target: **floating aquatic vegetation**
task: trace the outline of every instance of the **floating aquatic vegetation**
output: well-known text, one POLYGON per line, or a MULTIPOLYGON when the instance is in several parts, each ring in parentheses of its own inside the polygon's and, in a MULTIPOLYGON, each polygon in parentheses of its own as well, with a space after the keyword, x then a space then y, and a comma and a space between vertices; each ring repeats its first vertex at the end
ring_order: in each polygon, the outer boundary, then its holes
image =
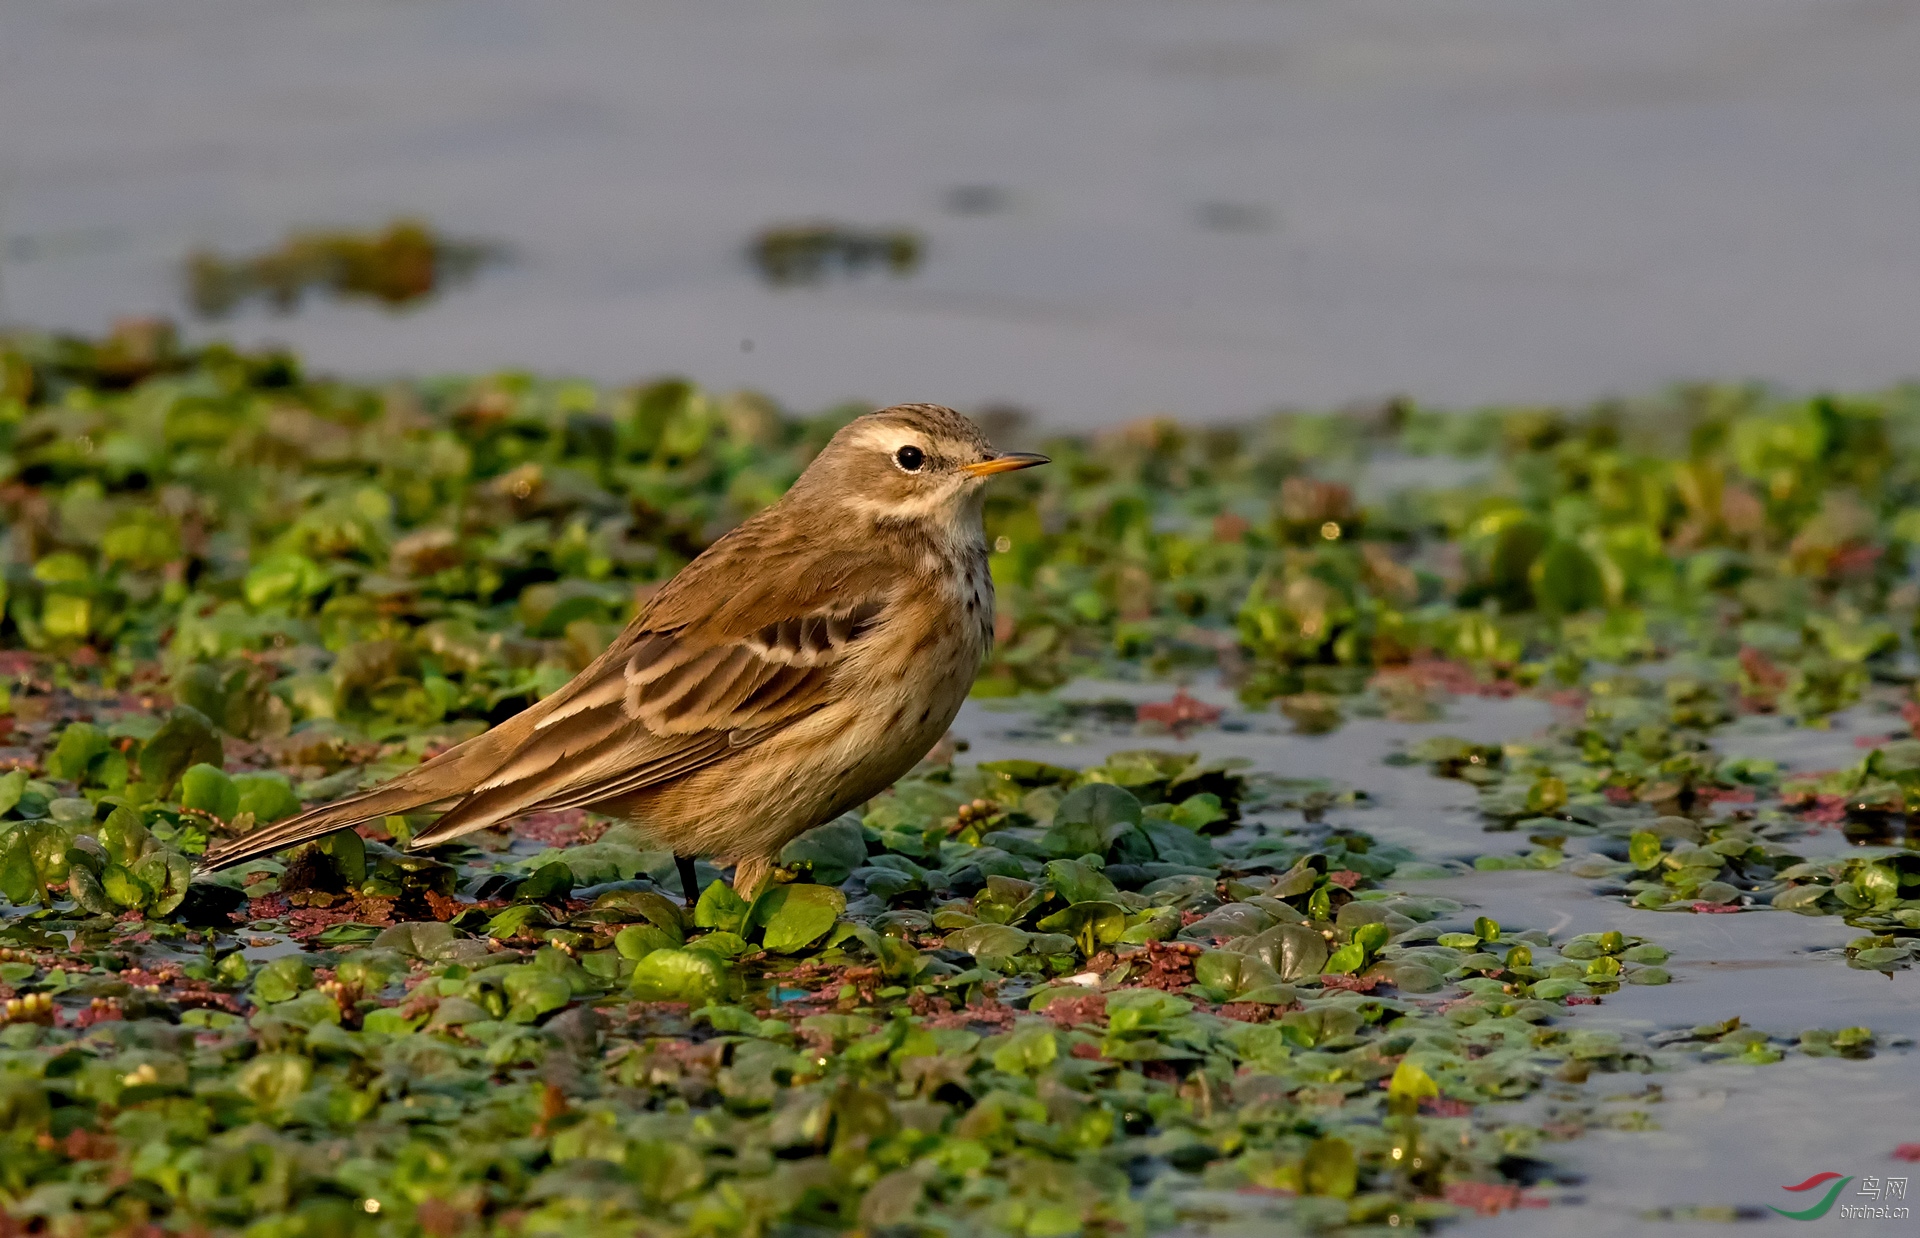
POLYGON ((830 223, 775 225, 757 234, 747 247, 748 258, 765 281, 776 286, 817 283, 833 277, 856 277, 871 271, 884 271, 897 279, 915 273, 924 257, 925 241, 918 233, 908 229, 870 229, 830 223))
MULTIPOLYGON (((306 378, 291 356, 182 348, 159 324, 132 324, 105 342, 27 338, 0 346, 0 501, 9 552, 0 629, 0 932, 7 1154, 0 1175, 11 1216, 54 1230, 732 1233, 905 1226, 1030 1235, 1242 1224, 1407 1225, 1555 1199, 1534 1156, 1596 1124, 1630 1129, 1645 1116, 1576 1106, 1530 1125, 1500 1103, 1610 1072, 1880 1051, 1871 1029, 1689 1028, 1669 1040, 1583 1027, 1583 1007, 1670 977, 1656 915, 1637 933, 1504 925, 1409 883, 1462 869, 1351 827, 1363 789, 1142 747, 1084 769, 1027 761, 928 767, 869 805, 792 843, 773 889, 747 905, 704 863, 697 907, 681 908, 673 860, 633 827, 561 813, 421 856, 401 847, 425 821, 399 817, 198 883, 189 866, 208 844, 389 775, 537 701, 592 657, 660 581, 784 488, 853 409, 805 418, 675 381, 619 391, 512 376, 376 388, 306 378)), ((1404 757, 1473 786, 1492 840, 1526 844, 1475 866, 1570 871, 1647 910, 1845 915, 1853 967, 1901 971, 1920 937, 1904 830, 1913 754, 1893 742, 1836 775, 1791 780, 1712 741, 1755 713, 1811 726, 1857 700, 1911 725, 1909 545, 1920 533, 1912 396, 1811 402, 1708 390, 1623 410, 1279 419, 1213 432, 1156 423, 1046 445, 1060 467, 1015 479, 988 501, 1000 638, 981 696, 1049 688, 1086 672, 1133 678, 1220 669, 1253 709, 1311 731, 1375 710, 1429 714, 1460 693, 1543 695, 1562 721, 1524 744, 1428 739, 1404 757), (1443 451, 1495 460, 1473 488, 1363 501, 1353 482, 1370 455, 1443 451), (1808 855, 1804 836, 1834 826, 1875 844, 1808 855)), ((1062 706, 1048 725, 1197 734, 1250 721, 1156 689, 1157 704, 1062 706)))
POLYGON ((185 264, 186 297, 197 315, 219 319, 257 298, 282 313, 297 309, 309 293, 374 300, 392 309, 408 305, 471 278, 482 266, 501 259, 500 247, 442 237, 428 224, 414 219, 396 219, 379 231, 303 230, 292 232, 278 247, 250 255, 232 258, 204 248, 190 253, 185 264))
MULTIPOLYGON (((742 1233, 770 1224, 927 1225, 990 1233, 1157 1230, 1229 1215, 1318 1225, 1415 1223, 1548 1201, 1516 1154, 1623 1117, 1558 1113, 1545 1128, 1502 1119, 1488 1107, 1600 1073, 1658 1071, 1681 1053, 1748 1061, 1871 1053, 1870 1031, 1807 1032, 1796 1041, 1738 1032, 1739 1021, 1647 1039, 1580 1028, 1576 1010, 1627 983, 1661 983, 1665 951, 1639 937, 1512 930, 1444 898, 1396 894, 1387 881, 1411 853, 1316 823, 1260 834, 1230 828, 1233 813, 1267 802, 1240 774, 1183 755, 1140 750, 1083 770, 1019 761, 927 769, 851 816, 801 835, 780 857, 787 878, 747 905, 716 880, 690 911, 660 891, 677 884, 672 857, 621 824, 586 841, 450 847, 413 857, 349 831, 176 893, 174 871, 214 835, 280 816, 298 799, 277 774, 226 774, 222 742, 204 718, 182 706, 160 729, 68 722, 44 760, 46 778, 8 774, 0 869, 14 903, 47 903, 0 926, 11 1150, 0 1180, 16 1220, 89 1233, 147 1221, 176 1226, 425 1230, 742 1233), (246 946, 291 944, 263 960, 246 946)), ((106 699, 64 708, 105 718, 127 702, 106 699)))
MULTIPOLYGON (((1403 407, 1380 419, 1291 416, 1203 432, 1156 421, 1097 438, 1047 441, 1059 467, 1009 481, 988 499, 1000 617, 981 696, 1049 689, 1077 676, 1224 672, 1250 708, 1274 708, 1311 733, 1353 716, 1432 717, 1452 694, 1577 693, 1592 714, 1587 730, 1632 767, 1615 764, 1609 793, 1676 787, 1680 798, 1728 788, 1697 785, 1700 737, 1730 719, 1764 711, 1813 724, 1854 700, 1889 695, 1920 593, 1903 582, 1911 536, 1920 536, 1920 484, 1897 449, 1920 423, 1905 394, 1824 404, 1716 391, 1587 415, 1520 412, 1452 417, 1403 407), (1497 474, 1467 489, 1423 491, 1365 503, 1341 480, 1378 453, 1494 452, 1497 474), (1692 669, 1657 686, 1607 668, 1683 654, 1692 669)), ((620 392, 510 377, 375 389, 304 380, 291 357, 183 350, 156 323, 100 343, 24 338, 4 348, 4 442, 15 480, 0 499, 17 545, 3 633, 37 649, 151 657, 163 632, 182 659, 262 653, 294 727, 315 719, 327 694, 337 715, 487 717, 533 689, 499 681, 506 664, 563 666, 630 611, 635 595, 778 494, 848 410, 800 419, 751 397, 715 397, 679 382, 620 392), (343 647, 392 641, 338 692, 313 690, 343 647), (401 691, 431 678, 463 690, 454 697, 401 691), (466 688, 469 675, 489 679, 484 707, 466 688)))

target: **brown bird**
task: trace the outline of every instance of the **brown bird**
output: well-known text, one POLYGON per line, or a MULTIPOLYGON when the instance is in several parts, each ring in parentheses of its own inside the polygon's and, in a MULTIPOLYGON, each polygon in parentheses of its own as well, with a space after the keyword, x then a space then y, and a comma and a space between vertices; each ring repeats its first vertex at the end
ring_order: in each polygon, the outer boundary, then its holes
POLYGON ((970 421, 944 406, 902 405, 863 415, 839 431, 783 498, 720 539, 659 590, 608 649, 565 686, 515 717, 379 786, 252 832, 211 849, 201 867, 218 869, 392 814, 445 810, 409 847, 422 849, 531 813, 577 808, 634 821, 674 850, 688 900, 695 898, 692 857, 705 854, 735 865, 735 888, 751 898, 787 841, 876 795, 913 767, 947 731, 992 640, 994 596, 982 523, 982 487, 993 474, 1047 463, 1042 455, 996 452, 970 421))

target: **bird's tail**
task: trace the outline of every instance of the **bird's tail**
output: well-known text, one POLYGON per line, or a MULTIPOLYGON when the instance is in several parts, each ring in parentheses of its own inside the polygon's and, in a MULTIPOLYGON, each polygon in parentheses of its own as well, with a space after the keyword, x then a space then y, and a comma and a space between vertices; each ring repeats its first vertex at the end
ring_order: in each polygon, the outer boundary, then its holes
POLYGON ((315 839, 338 830, 354 827, 391 815, 448 808, 463 800, 515 743, 529 711, 484 734, 466 740, 379 786, 307 811, 215 846, 199 861, 198 872, 212 872, 315 839))
POLYGON ((220 844, 209 850, 197 866, 201 872, 212 872, 315 839, 338 830, 350 828, 391 815, 426 809, 449 798, 436 787, 420 785, 420 781, 404 776, 380 787, 303 812, 220 844))

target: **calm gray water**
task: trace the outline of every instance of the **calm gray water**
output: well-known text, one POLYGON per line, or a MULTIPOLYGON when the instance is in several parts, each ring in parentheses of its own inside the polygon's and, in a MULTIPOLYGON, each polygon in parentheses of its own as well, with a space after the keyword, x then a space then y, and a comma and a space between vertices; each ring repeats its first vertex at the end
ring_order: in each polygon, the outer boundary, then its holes
POLYGON ((1162 410, 1202 419, 1405 392, 1429 402, 1577 400, 1695 377, 1763 378, 1798 387, 1882 385, 1920 371, 1920 6, 1909 0, 819 0, 166 0, 8 0, 0 14, 0 313, 14 322, 98 329, 122 312, 179 310, 176 265, 189 246, 260 247, 298 224, 372 225, 402 211, 514 247, 519 262, 428 308, 398 316, 359 306, 236 320, 235 335, 294 342, 322 366, 362 374, 524 366, 618 381, 672 370, 809 407, 842 398, 1018 402, 1059 423, 1096 424, 1162 410), (759 286, 739 251, 768 222, 816 217, 919 228, 932 247, 919 277, 779 293, 759 286), (954 189, 996 210, 954 213, 954 189))
MULTIPOLYGON (((1747 1025, 1787 1036, 1812 1027, 1870 1026, 1882 1043, 1908 1038, 1865 1062, 1790 1056, 1773 1065, 1696 1064, 1647 1076, 1597 1074, 1580 1086, 1554 1086, 1488 1121, 1538 1121, 1542 1106, 1602 1105, 1655 1083, 1662 1097, 1642 1105, 1650 1130, 1594 1129, 1575 1141, 1546 1145, 1536 1154, 1584 1180, 1577 1189, 1558 1193, 1555 1206, 1467 1220, 1454 1231, 1480 1238, 1699 1238, 1727 1232, 1724 1221, 1649 1221, 1653 1209, 1790 1207, 1813 1202, 1778 1189, 1826 1170, 1854 1176, 1920 1178, 1915 1166, 1890 1156, 1897 1145, 1920 1141, 1914 1098, 1920 1091, 1920 972, 1881 973, 1851 969, 1831 952, 1859 934, 1838 919, 1768 911, 1734 915, 1674 914, 1639 910, 1593 893, 1597 883, 1560 872, 1491 871, 1428 881, 1388 881, 1394 888, 1455 899, 1511 928, 1544 928, 1556 938, 1614 929, 1651 938, 1670 950, 1673 984, 1623 987, 1596 1006, 1568 1010, 1562 1026, 1646 1034, 1741 1016, 1747 1025)), ((1529 738, 1553 720, 1544 701, 1451 698, 1444 720, 1417 725, 1356 718, 1329 736, 1296 736, 1275 713, 1243 714, 1230 692, 1202 683, 1192 693, 1226 708, 1231 731, 1206 730, 1187 739, 1149 738, 1091 725, 1037 726, 1034 702, 967 702, 953 731, 971 744, 964 761, 1016 758, 1091 765, 1120 749, 1150 747, 1251 759, 1255 771, 1289 778, 1323 778, 1368 792, 1370 804, 1331 811, 1328 819, 1413 848, 1426 857, 1456 859, 1526 850, 1521 834, 1485 832, 1471 786, 1431 776, 1424 767, 1385 765, 1386 754, 1435 733, 1492 743, 1529 738)), ((1777 759, 1787 771, 1830 769, 1858 761, 1855 735, 1884 735, 1889 720, 1860 708, 1838 716, 1828 731, 1791 730, 1765 721, 1730 729, 1717 744, 1731 754, 1777 759)), ((1165 700, 1166 685, 1077 683, 1061 694, 1079 700, 1165 700)), ((1912 1221, 1843 1219, 1837 1209, 1818 1223, 1864 1234, 1913 1234, 1912 1221)), ((1793 1233, 1802 1223, 1767 1214, 1747 1222, 1767 1232, 1793 1233)), ((1832 837, 1806 840, 1809 853, 1842 849, 1832 837)), ((1871 1203, 1850 1185, 1841 1203, 1871 1203)))

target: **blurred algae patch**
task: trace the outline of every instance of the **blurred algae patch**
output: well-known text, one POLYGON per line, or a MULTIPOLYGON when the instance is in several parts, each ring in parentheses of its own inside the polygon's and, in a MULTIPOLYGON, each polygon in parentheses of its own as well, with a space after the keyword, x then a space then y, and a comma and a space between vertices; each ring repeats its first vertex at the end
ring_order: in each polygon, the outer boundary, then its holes
POLYGON ((446 238, 424 221, 399 217, 377 231, 318 229, 294 231, 274 248, 249 255, 229 256, 198 248, 184 262, 186 297, 195 313, 206 318, 223 318, 251 301, 261 300, 278 312, 294 312, 311 292, 378 302, 390 310, 408 306, 472 278, 482 268, 505 257, 499 246, 446 238))
POLYGON ((832 278, 851 278, 873 271, 883 271, 897 279, 915 273, 924 257, 925 241, 917 232, 902 228, 862 228, 836 222, 772 225, 754 236, 747 249, 748 259, 766 282, 775 286, 814 284, 832 278))

